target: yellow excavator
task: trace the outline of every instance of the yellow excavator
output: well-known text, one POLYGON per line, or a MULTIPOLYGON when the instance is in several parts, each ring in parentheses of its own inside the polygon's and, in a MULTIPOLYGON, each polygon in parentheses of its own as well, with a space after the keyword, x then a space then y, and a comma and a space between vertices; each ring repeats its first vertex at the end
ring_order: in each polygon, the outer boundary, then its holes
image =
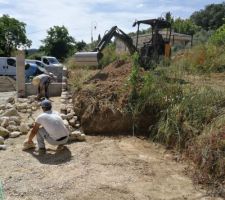
POLYGON ((76 65, 93 66, 98 66, 100 60, 103 56, 102 51, 111 40, 113 36, 115 37, 123 42, 127 47, 131 55, 136 52, 138 52, 140 60, 140 65, 146 69, 150 68, 152 63, 155 62, 157 63, 162 56, 170 58, 171 54, 171 48, 170 44, 171 34, 171 24, 163 19, 159 18, 160 19, 152 19, 137 21, 134 22, 133 27, 137 25, 136 43, 134 46, 132 38, 121 30, 116 26, 114 26, 105 34, 101 40, 94 49, 90 52, 77 52, 75 55, 76 65), (151 30, 151 36, 147 42, 143 43, 141 47, 139 47, 140 25, 142 24, 149 25, 151 30), (162 34, 160 34, 163 33, 163 37, 162 34))

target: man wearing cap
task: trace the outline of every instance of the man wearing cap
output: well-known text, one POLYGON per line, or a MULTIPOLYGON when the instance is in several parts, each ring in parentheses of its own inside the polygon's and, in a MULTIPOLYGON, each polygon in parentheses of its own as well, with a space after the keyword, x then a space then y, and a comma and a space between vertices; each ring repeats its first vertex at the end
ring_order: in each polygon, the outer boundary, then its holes
POLYGON ((42 73, 44 74, 41 74, 33 78, 32 83, 33 85, 38 86, 38 90, 37 99, 40 99, 41 97, 41 93, 43 89, 45 93, 44 92, 44 97, 48 99, 49 98, 49 94, 48 89, 51 81, 55 78, 53 74, 51 73, 45 74, 47 73, 42 73))
POLYGON ((63 144, 66 144, 68 140, 69 136, 69 132, 67 128, 65 126, 62 119, 59 114, 60 113, 52 111, 52 106, 50 101, 46 99, 41 102, 41 106, 43 110, 43 113, 38 116, 35 121, 35 124, 29 135, 28 140, 24 143, 29 146, 31 146, 35 143, 32 141, 36 134, 36 136, 38 145, 38 149, 40 154, 45 153, 46 149, 45 148, 45 144, 44 140, 46 140, 49 144, 54 145, 59 145, 58 148, 61 148, 63 144))

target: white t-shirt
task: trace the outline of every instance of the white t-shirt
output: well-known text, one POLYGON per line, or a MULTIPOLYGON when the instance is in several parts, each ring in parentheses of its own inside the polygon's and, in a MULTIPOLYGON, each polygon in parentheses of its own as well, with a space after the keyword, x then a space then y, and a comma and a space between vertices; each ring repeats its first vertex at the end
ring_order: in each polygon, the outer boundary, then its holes
POLYGON ((61 117, 60 116, 58 112, 50 111, 46 111, 38 116, 35 121, 39 124, 43 126, 43 127, 50 136, 51 137, 56 140, 62 137, 70 135, 68 130, 65 126, 61 117))

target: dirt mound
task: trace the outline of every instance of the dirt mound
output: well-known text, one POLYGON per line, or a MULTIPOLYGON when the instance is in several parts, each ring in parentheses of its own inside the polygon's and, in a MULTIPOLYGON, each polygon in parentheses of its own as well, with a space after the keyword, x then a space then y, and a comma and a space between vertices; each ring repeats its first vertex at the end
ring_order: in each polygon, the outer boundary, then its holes
MULTIPOLYGON (((117 134, 115 133, 123 134, 132 133, 133 129, 133 122, 131 112, 129 112, 128 104, 129 102, 129 94, 130 88, 128 82, 129 75, 131 71, 131 64, 127 62, 121 61, 116 61, 97 73, 84 83, 82 89, 74 94, 74 105, 75 111, 80 118, 82 127, 85 133, 90 134, 117 134)), ((139 121, 139 127, 145 127, 145 128, 149 126, 143 116, 139 121)))

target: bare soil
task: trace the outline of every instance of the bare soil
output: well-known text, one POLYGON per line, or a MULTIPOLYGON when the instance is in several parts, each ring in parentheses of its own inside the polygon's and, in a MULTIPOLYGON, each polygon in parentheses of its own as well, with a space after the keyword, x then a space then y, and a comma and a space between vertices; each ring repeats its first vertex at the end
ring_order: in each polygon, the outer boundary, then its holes
MULTIPOLYGON (((24 134, 23 136, 13 139, 7 139, 5 142, 8 147, 6 151, 0 151, 0 178, 3 184, 5 199, 10 200, 87 200, 106 200, 110 199, 139 200, 218 200, 222 198, 210 197, 205 189, 194 184, 190 175, 191 166, 178 156, 167 150, 162 146, 147 140, 136 137, 126 136, 109 137, 103 136, 87 136, 86 142, 76 142, 68 144, 63 151, 57 152, 54 147, 48 146, 47 154, 39 156, 33 150, 25 152, 21 150, 22 144, 26 137, 24 134)), ((91 132, 92 128, 103 130, 111 130, 118 125, 123 123, 124 125, 121 129, 131 125, 125 123, 130 119, 123 119, 126 121, 121 121, 120 115, 116 115, 117 122, 112 121, 109 114, 121 109, 127 100, 126 93, 121 85, 126 83, 129 65, 119 63, 118 66, 110 66, 87 82, 87 86, 94 85, 93 90, 82 91, 73 99, 84 101, 88 93, 90 98, 86 100, 87 106, 84 108, 88 110, 88 103, 101 109, 99 115, 93 107, 89 107, 89 111, 85 113, 82 106, 78 104, 76 106, 88 121, 89 128, 87 130, 91 132), (108 122, 104 123, 107 117, 108 115, 108 122), (100 101, 101 105, 95 104, 100 101), (105 102, 113 102, 108 104, 105 102)), ((60 102, 60 98, 52 98, 53 102, 53 108, 59 109, 60 102)), ((38 110, 33 116, 35 116, 42 111, 38 110)), ((23 115, 24 120, 27 120, 27 116, 23 115)))
MULTIPOLYGON (((186 163, 179 157, 158 144, 153 143, 147 140, 129 136, 106 137, 104 136, 87 136, 86 142, 76 142, 67 144, 65 149, 59 152, 53 146, 47 145, 48 150, 46 155, 38 155, 34 150, 22 151, 22 144, 26 137, 25 135, 13 139, 9 138, 5 142, 8 147, 6 151, 0 151, 0 178, 3 184, 4 195, 7 200, 87 200, 125 199, 123 200, 147 200, 151 199, 156 200, 221 200, 218 198, 208 196, 206 190, 193 184, 192 179, 189 175, 190 165, 186 163)), ((53 108, 59 110, 60 98, 52 98, 53 102, 53 108)), ((38 110, 33 115, 34 118, 42 111, 38 110)), ((23 115, 23 119, 27 121, 27 116, 23 115)))
POLYGON ((21 145, 26 136, 23 136, 19 138, 6 140, 9 149, 1 152, 0 161, 1 181, 2 179, 6 200, 69 200, 90 199, 94 200, 121 199, 127 200, 131 199, 150 200, 148 199, 158 200, 205 199, 217 199, 208 197, 207 198, 206 191, 193 185, 191 178, 186 175, 188 165, 182 162, 177 162, 176 157, 159 145, 133 137, 112 137, 88 136, 86 142, 80 142, 68 144, 64 150, 60 152, 56 152, 53 147, 49 147, 47 154, 41 156, 37 155, 32 151, 27 152, 21 151, 21 145))

